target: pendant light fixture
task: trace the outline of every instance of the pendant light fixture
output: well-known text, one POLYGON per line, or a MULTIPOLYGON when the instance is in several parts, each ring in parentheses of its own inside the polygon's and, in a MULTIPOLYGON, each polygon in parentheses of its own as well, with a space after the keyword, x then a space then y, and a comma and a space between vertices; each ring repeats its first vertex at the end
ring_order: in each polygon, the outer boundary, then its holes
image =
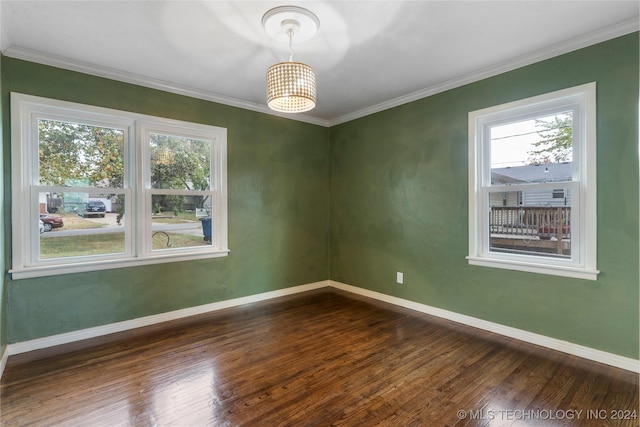
POLYGON ((308 111, 314 108, 316 104, 316 86, 315 73, 312 67, 303 63, 293 61, 293 44, 294 36, 297 42, 303 42, 313 38, 319 27, 319 20, 314 14, 303 8, 295 6, 280 6, 266 12, 262 19, 262 24, 268 34, 280 41, 289 42, 289 61, 272 65, 267 71, 267 103, 272 110, 289 113, 298 113, 308 111))

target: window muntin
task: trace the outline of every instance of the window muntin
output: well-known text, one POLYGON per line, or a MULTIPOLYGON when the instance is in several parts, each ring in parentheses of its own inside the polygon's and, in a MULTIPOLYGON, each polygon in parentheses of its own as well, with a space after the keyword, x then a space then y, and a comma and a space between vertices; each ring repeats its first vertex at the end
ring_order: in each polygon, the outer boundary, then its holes
POLYGON ((226 129, 141 115, 19 94, 12 94, 13 267, 11 271, 14 278, 32 277, 161 262, 223 256, 227 254, 226 175, 226 129), (64 219, 64 226, 40 234, 39 215, 44 212, 64 219), (151 218, 155 207, 170 208, 172 218, 162 220, 151 218), (151 186, 153 173, 160 185, 151 186), (209 222, 200 220, 208 213, 209 222))
POLYGON ((596 279, 595 258, 595 83, 469 113, 469 264, 592 279, 596 279))

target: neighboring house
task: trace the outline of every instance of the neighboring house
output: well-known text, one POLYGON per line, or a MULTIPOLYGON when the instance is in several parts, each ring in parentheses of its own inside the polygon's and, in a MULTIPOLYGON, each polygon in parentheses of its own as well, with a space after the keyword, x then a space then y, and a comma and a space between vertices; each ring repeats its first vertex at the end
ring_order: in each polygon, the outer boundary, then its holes
MULTIPOLYGON (((499 168, 492 169, 492 184, 502 185, 548 182, 565 182, 571 180, 572 172, 572 162, 552 163, 499 168)), ((558 188, 542 190, 503 192, 491 193, 491 206, 567 206, 571 204, 570 193, 559 184, 558 188)))

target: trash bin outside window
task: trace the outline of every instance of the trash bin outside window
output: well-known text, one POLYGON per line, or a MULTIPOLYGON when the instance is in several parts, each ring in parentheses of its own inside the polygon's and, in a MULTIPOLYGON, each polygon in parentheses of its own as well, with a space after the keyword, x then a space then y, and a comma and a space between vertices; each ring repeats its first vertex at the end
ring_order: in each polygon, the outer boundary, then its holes
POLYGON ((201 218, 203 232, 204 238, 205 241, 211 243, 212 239, 212 219, 210 218, 201 218))

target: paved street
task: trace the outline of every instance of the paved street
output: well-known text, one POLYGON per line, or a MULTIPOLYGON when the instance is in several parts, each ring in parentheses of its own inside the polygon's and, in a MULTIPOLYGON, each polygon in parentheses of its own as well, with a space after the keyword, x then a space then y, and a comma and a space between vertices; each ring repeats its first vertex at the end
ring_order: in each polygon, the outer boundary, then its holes
MULTIPOLYGON (((99 224, 106 224, 106 227, 91 229, 65 230, 65 228, 55 229, 50 232, 41 233, 41 238, 49 238, 54 237, 99 234, 124 232, 124 224, 118 225, 116 221, 117 214, 113 213, 107 213, 105 218, 86 218, 86 219, 99 224)), ((179 232, 177 233, 199 236, 203 236, 202 226, 200 221, 189 222, 174 224, 155 222, 152 223, 152 231, 179 232)))

